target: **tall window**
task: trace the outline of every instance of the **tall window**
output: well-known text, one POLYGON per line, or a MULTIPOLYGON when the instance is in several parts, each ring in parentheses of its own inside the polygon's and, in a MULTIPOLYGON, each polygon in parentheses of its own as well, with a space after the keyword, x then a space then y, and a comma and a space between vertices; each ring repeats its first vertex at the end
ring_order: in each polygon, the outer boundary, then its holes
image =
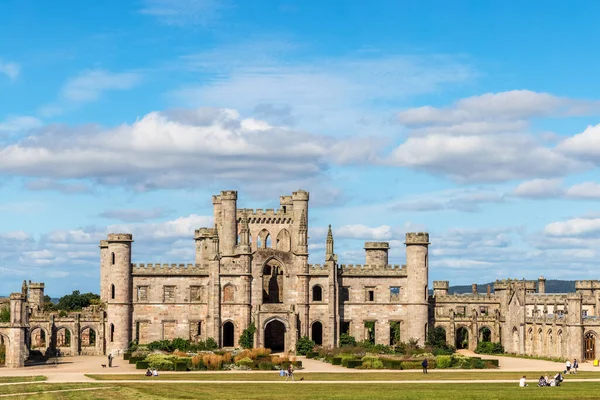
POLYGON ((137 292, 138 301, 146 301, 148 300, 147 295, 147 286, 139 286, 137 292))
POLYGON ((400 287, 390 287, 390 302, 396 302, 400 300, 400 287))
POLYGON ((111 299, 115 299, 115 286, 113 283, 111 286, 111 299))
POLYGON ((313 301, 315 302, 319 302, 323 300, 322 297, 322 290, 321 286, 318 285, 314 285, 312 291, 313 297, 313 301))
POLYGON ((114 333, 115 331, 114 324, 111 324, 110 327, 110 342, 113 342, 114 340, 114 333))
POLYGON ((115 252, 111 253, 111 264, 114 265, 115 265, 116 257, 115 258, 115 253, 113 253, 115 252))
POLYGON ((166 302, 174 302, 175 300, 175 286, 164 286, 164 297, 163 301, 166 302))

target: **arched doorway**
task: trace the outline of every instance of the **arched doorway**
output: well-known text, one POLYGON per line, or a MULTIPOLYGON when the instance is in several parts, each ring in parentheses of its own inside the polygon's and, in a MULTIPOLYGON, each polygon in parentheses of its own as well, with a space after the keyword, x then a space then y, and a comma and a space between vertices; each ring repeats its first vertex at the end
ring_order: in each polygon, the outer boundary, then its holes
POLYGON ((272 352, 279 352, 285 350, 285 338, 286 328, 284 323, 278 320, 272 320, 266 325, 264 333, 264 338, 265 348, 268 348, 272 350, 272 352))
POLYGON ((263 303, 283 303, 283 270, 282 266, 278 261, 271 259, 263 266, 263 303))
POLYGON ((595 334, 593 332, 589 332, 585 334, 584 339, 584 355, 586 360, 594 360, 596 356, 595 350, 596 338, 595 334))
POLYGON ((487 327, 482 327, 479 331, 479 341, 482 342, 491 342, 491 338, 492 334, 491 330, 487 327))
POLYGON ((513 349, 512 349, 514 353, 519 353, 519 333, 517 328, 515 327, 513 327, 512 334, 512 345, 513 349))
POLYGON ((228 321, 223 324, 223 347, 234 347, 235 345, 234 335, 235 331, 234 324, 230 321, 228 321))
POLYGON ((96 344, 96 332, 93 328, 89 327, 85 327, 81 330, 80 339, 81 343, 81 347, 94 347, 96 344))
POLYGON ((30 350, 37 350, 44 351, 48 347, 47 342, 47 336, 45 330, 40 327, 35 328, 31 329, 29 337, 29 346, 30 350))
POLYGON ((0 334, 0 366, 4 366, 6 362, 6 352, 8 351, 9 347, 9 340, 8 336, 3 336, 5 335, 0 334))
POLYGON ((317 321, 316 321, 312 324, 311 329, 311 336, 316 345, 322 345, 323 341, 322 338, 323 332, 323 328, 321 322, 317 321))
POLYGON ((456 349, 468 349, 469 345, 469 331, 464 327, 459 327, 456 331, 456 336, 455 345, 456 349))

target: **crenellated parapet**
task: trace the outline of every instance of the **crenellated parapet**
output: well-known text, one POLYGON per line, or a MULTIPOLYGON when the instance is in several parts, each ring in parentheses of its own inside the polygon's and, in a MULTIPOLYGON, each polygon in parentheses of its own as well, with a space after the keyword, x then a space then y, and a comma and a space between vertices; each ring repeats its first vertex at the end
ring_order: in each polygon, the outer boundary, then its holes
POLYGON ((576 281, 575 282, 575 289, 578 290, 591 290, 600 289, 600 280, 578 280, 576 281))
POLYGON ((246 213, 249 224, 292 224, 294 215, 292 209, 285 208, 275 209, 237 209, 238 223, 241 223, 243 213, 246 213))
POLYGON ((132 264, 132 275, 208 275, 208 265, 196 264, 169 264, 151 263, 145 264, 132 264))
POLYGON ((531 292, 531 291, 535 292, 537 284, 537 281, 533 280, 503 279, 505 280, 496 280, 494 283, 494 291, 502 290, 506 290, 510 287, 520 289, 524 289, 531 292))
POLYGON ((406 277, 407 275, 406 266, 404 265, 372 265, 348 264, 340 264, 339 269, 342 276, 371 276, 375 275, 380 276, 389 276, 406 277))
POLYGON ((133 241, 132 234, 126 233, 110 233, 107 238, 107 242, 131 242, 133 241))
POLYGON ((405 240, 406 240, 405 244, 409 245, 410 244, 430 244, 429 239, 429 234, 425 232, 408 232, 410 233, 406 233, 405 240))
POLYGON ((478 303, 499 303, 500 299, 494 294, 488 295, 484 293, 479 293, 475 294, 471 293, 465 294, 458 294, 436 295, 435 299, 437 303, 478 303))

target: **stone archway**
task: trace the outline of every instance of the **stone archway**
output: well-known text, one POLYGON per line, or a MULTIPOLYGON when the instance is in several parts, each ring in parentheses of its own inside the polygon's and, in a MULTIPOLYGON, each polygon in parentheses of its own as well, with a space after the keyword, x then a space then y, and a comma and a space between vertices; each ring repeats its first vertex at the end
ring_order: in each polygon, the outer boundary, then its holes
POLYGON ((235 345, 235 328, 233 322, 229 321, 228 321, 223 324, 222 336, 223 338, 223 343, 222 347, 234 347, 235 345))
POLYGON ((479 341, 482 342, 491 342, 492 340, 492 332, 490 328, 486 326, 483 326, 479 331, 479 341))
POLYGON ((268 348, 272 350, 272 352, 279 352, 285 350, 285 344, 286 328, 285 324, 281 321, 277 319, 273 319, 266 324, 264 331, 264 340, 265 348, 268 348))
POLYGON ((283 264, 276 259, 272 258, 264 264, 262 272, 263 294, 263 303, 267 304, 270 303, 283 303, 283 297, 284 293, 283 288, 283 281, 284 277, 283 272, 283 264))
POLYGON ((584 356, 585 360, 594 360, 596 357, 596 336, 594 332, 587 332, 584 336, 584 356))
POLYGON ((48 341, 48 336, 44 328, 38 326, 30 329, 29 338, 29 350, 38 350, 44 353, 49 344, 48 341))
POLYGON ((467 328, 463 326, 459 327, 456 331, 456 335, 455 344, 456 349, 468 349, 469 347, 469 332, 467 328))
POLYGON ((319 321, 314 321, 311 327, 311 337, 313 341, 314 341, 316 345, 322 345, 323 343, 323 326, 321 322, 319 321))
POLYGON ((10 350, 9 338, 3 334, 0 334, 0 366, 2 366, 6 365, 7 352, 11 351, 10 350))

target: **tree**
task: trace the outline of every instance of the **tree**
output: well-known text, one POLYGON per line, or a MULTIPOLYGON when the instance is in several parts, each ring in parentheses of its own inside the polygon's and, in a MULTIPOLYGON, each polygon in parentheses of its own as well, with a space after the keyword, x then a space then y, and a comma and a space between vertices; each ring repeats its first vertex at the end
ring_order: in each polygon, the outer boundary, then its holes
POLYGON ((239 340, 239 344, 242 348, 246 349, 250 349, 253 348, 254 344, 254 336, 256 329, 254 323, 251 323, 242 333, 239 340))
POLYGON ((0 310, 0 322, 10 322, 10 309, 7 305, 6 307, 2 307, 0 310))
POLYGON ((71 295, 66 295, 60 298, 56 307, 58 310, 73 311, 80 311, 82 308, 87 307, 94 302, 98 302, 100 300, 100 296, 96 294, 90 292, 90 293, 81 294, 78 290, 74 290, 71 295))
POLYGON ((315 342, 311 340, 308 336, 302 336, 298 341, 296 345, 296 349, 297 353, 301 355, 305 355, 309 352, 312 351, 315 346, 315 342))

